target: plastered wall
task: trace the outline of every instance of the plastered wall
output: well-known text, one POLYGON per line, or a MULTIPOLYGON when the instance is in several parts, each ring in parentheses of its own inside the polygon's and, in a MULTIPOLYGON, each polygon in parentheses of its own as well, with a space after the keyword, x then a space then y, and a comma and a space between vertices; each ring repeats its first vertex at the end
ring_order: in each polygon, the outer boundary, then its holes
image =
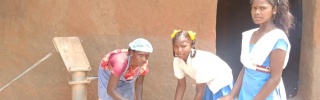
MULTIPOLYGON (((142 37, 148 39, 154 46, 154 52, 150 57, 150 71, 145 79, 143 99, 148 100, 158 100, 173 99, 177 80, 173 75, 172 64, 172 51, 170 35, 173 29, 193 30, 198 33, 197 37, 196 48, 215 52, 215 34, 216 12, 217 0, 203 0, 199 1, 191 0, 0 0, 0 84, 0 88, 37 62, 43 57, 55 49, 52 42, 52 37, 71 36, 78 36, 80 39, 93 71, 88 72, 88 76, 96 76, 99 63, 102 56, 111 50, 122 48, 127 48, 129 42, 136 38, 142 37)), ((38 65, 5 89, 0 92, 1 99, 8 100, 71 100, 71 89, 68 83, 70 76, 64 65, 59 53, 54 52, 52 56, 42 62, 38 65)), ((88 100, 97 100, 97 92, 96 81, 88 84, 88 100)), ((195 91, 194 84, 196 83, 188 78, 188 86, 185 95, 186 100, 192 99, 195 91)))
POLYGON ((319 28, 320 22, 320 9, 318 5, 320 5, 320 2, 316 0, 303 0, 303 25, 302 32, 303 30, 302 36, 301 51, 301 55, 299 77, 299 87, 297 99, 298 98, 302 100, 320 100, 320 95, 319 97, 320 92, 319 88, 320 80, 320 70, 319 66, 320 62, 320 32, 319 28))

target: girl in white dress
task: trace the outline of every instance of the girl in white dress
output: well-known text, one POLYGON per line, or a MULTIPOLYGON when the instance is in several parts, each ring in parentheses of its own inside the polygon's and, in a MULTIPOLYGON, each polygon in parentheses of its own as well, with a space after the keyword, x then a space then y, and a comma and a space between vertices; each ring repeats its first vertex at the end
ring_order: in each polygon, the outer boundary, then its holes
POLYGON ((178 83, 176 89, 175 100, 182 100, 186 87, 186 80, 185 76, 186 74, 196 81, 196 92, 194 100, 216 100, 221 97, 230 93, 232 86, 233 80, 232 71, 227 63, 214 54, 209 52, 195 49, 195 33, 191 31, 185 31, 175 30, 171 35, 173 47, 173 55, 174 57, 173 62, 174 76, 178 79, 178 83))

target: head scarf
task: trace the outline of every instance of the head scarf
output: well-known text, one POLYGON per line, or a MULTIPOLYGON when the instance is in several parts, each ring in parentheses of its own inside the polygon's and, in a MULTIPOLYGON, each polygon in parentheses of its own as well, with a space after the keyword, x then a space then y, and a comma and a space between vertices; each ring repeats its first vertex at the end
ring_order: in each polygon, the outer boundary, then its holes
POLYGON ((140 38, 136 39, 129 44, 129 47, 133 50, 139 51, 152 53, 153 52, 153 48, 150 42, 147 40, 143 38, 140 38))

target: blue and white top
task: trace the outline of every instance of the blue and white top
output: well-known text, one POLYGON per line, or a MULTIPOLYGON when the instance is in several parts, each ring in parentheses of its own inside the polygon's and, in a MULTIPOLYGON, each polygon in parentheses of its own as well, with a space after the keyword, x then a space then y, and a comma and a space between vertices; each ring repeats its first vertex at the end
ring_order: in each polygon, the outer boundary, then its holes
MULTIPOLYGON (((270 74, 268 73, 260 72, 248 67, 244 64, 245 68, 242 84, 239 96, 239 100, 252 100, 258 93, 264 85, 270 78, 270 74)), ((266 58, 262 58, 260 59, 265 59, 261 65, 263 66, 270 67, 270 53, 272 50, 279 49, 283 50, 287 52, 287 55, 285 56, 289 57, 288 53, 290 50, 290 43, 286 40, 288 40, 287 37, 282 38, 278 39, 277 39, 275 43, 273 45, 271 50, 266 58)), ((278 85, 275 89, 266 99, 267 100, 286 100, 286 95, 285 90, 282 79, 278 85)), ((249 54, 250 53, 251 53, 256 44, 250 44, 248 43, 249 54)), ((278 31, 271 31, 268 33, 267 34, 271 33, 275 34, 283 34, 285 33, 278 33, 281 32, 279 29, 275 29, 278 31)), ((286 60, 284 65, 288 64, 286 60)), ((262 41, 261 43, 264 42, 268 42, 266 41, 262 41)), ((260 41, 259 39, 258 43, 260 41)))

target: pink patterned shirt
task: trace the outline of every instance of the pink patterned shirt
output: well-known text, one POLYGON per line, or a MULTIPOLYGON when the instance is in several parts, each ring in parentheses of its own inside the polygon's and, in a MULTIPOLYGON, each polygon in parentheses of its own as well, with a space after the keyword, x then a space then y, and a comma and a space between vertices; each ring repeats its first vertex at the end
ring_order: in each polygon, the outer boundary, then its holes
MULTIPOLYGON (((123 73, 126 80, 130 80, 134 78, 135 77, 138 70, 138 66, 128 68, 126 72, 124 72, 126 68, 127 64, 127 60, 128 50, 126 49, 119 49, 111 52, 104 56, 101 62, 101 66, 103 69, 111 71, 116 77, 120 77, 123 73)), ((139 75, 145 75, 147 74, 149 70, 147 66, 148 64, 148 62, 147 62, 142 66, 141 66, 140 70, 139 75)))

